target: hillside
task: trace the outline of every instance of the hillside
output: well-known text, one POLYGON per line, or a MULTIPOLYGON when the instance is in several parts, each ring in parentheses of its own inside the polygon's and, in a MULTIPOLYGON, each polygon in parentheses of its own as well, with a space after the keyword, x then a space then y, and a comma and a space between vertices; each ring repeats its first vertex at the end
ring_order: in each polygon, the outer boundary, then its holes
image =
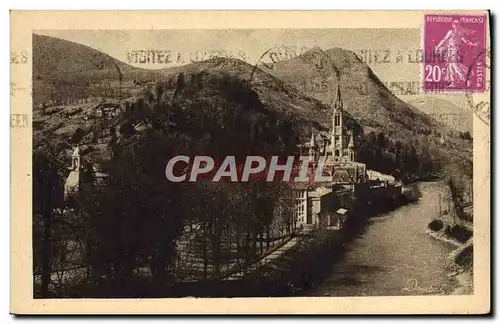
POLYGON ((360 60, 353 52, 339 48, 330 49, 323 51, 317 47, 294 58, 276 63, 271 66, 260 65, 263 70, 291 84, 311 96, 325 102, 332 100, 329 94, 332 88, 337 88, 337 73, 339 77, 339 85, 343 96, 345 109, 368 130, 383 131, 394 136, 409 136, 416 133, 427 134, 442 126, 437 121, 399 99, 389 91, 367 65, 360 60))
MULTIPOLYGON (((329 113, 331 109, 318 100, 305 95, 293 87, 285 83, 281 80, 258 69, 254 71, 254 67, 247 63, 237 59, 219 58, 161 70, 149 70, 136 68, 89 47, 72 42, 47 36, 33 34, 33 81, 34 107, 37 108, 39 102, 45 102, 51 97, 58 97, 62 92, 66 98, 77 99, 89 95, 98 86, 106 85, 115 91, 121 79, 124 94, 122 99, 132 95, 127 90, 134 87, 131 83, 135 80, 150 80, 154 82, 177 76, 181 72, 189 75, 195 73, 203 73, 218 76, 227 74, 246 81, 250 87, 255 90, 263 104, 271 110, 279 111, 283 113, 292 112, 299 114, 315 129, 321 129, 330 126, 330 120, 323 115, 329 113)), ((67 104, 65 99, 62 104, 67 104)))
POLYGON ((321 61, 321 69, 317 68, 320 49, 314 49, 295 58, 274 64, 272 70, 262 66, 256 68, 242 61, 234 59, 215 59, 162 70, 147 70, 133 67, 89 47, 72 42, 46 36, 33 35, 33 89, 35 106, 63 92, 64 96, 62 101, 66 103, 66 96, 72 99, 86 96, 95 91, 95 87, 105 85, 112 88, 122 87, 125 93, 124 97, 131 96, 132 91, 126 91, 134 87, 131 80, 159 80, 164 76, 172 76, 182 72, 188 73, 199 72, 220 74, 227 73, 247 81, 259 96, 260 100, 272 109, 283 112, 293 111, 314 123, 313 128, 330 127, 330 108, 325 105, 331 101, 330 92, 335 93, 336 82, 336 70, 340 75, 340 84, 346 112, 359 122, 366 131, 385 131, 388 135, 408 137, 418 133, 428 134, 440 126, 436 121, 395 97, 380 81, 367 66, 358 59, 354 53, 337 48, 325 51, 331 62, 321 61))
MULTIPOLYGON (((69 154, 68 144, 78 129, 82 129, 86 135, 85 140, 93 139, 93 132, 105 134, 111 123, 116 130, 124 120, 123 116, 114 117, 110 120, 96 119, 94 114, 102 98, 82 102, 78 93, 83 93, 84 97, 91 94, 95 86, 108 82, 112 93, 116 93, 119 85, 116 81, 117 66, 123 75, 122 83, 126 84, 139 75, 153 76, 155 80, 146 87, 137 86, 138 90, 134 93, 125 89, 120 97, 106 97, 107 102, 124 102, 133 103, 139 100, 148 101, 148 94, 155 96, 159 85, 164 85, 163 96, 170 105, 198 108, 208 111, 231 105, 240 109, 242 114, 252 119, 251 114, 271 116, 272 120, 280 120, 293 123, 300 137, 304 140, 309 138, 311 129, 322 132, 330 127, 331 119, 331 108, 316 99, 310 97, 275 77, 258 69, 247 63, 236 59, 217 58, 180 67, 152 71, 137 69, 88 47, 74 43, 49 37, 34 35, 34 83, 39 85, 33 89, 34 97, 41 98, 45 96, 70 97, 78 100, 69 102, 64 101, 55 103, 39 110, 34 99, 34 147, 44 142, 61 143, 69 154), (187 91, 175 90, 181 74, 185 82, 187 91), (100 58, 102 64, 95 66, 91 58, 100 58), (39 86, 49 86, 50 91, 39 86), (229 82, 237 87, 231 88, 229 82), (244 110, 251 112, 248 116, 244 110)), ((106 145, 109 135, 104 139, 98 139, 97 143, 91 144, 96 158, 107 156, 106 145)), ((360 125, 346 113, 346 126, 357 134, 362 131, 360 125)))
POLYGON ((89 94, 91 87, 103 86, 107 83, 125 83, 129 81, 154 78, 160 72, 133 67, 87 46, 69 41, 47 36, 33 34, 33 101, 36 107, 41 103, 45 103, 51 100, 60 99, 66 102, 68 98, 72 100, 89 94))
MULTIPOLYGON (((34 147, 44 141, 70 143, 79 127, 87 140, 95 139, 96 143, 89 143, 97 160, 108 155, 106 143, 110 138, 110 130, 120 128, 126 118, 122 115, 97 119, 94 113, 100 102, 104 101, 126 106, 135 105, 135 110, 145 107, 161 107, 167 111, 171 109, 182 109, 182 115, 191 118, 182 122, 184 130, 174 128, 171 132, 201 133, 206 125, 197 125, 198 121, 207 119, 205 115, 213 116, 215 125, 225 128, 222 118, 234 119, 228 115, 238 114, 254 121, 253 129, 242 129, 241 132, 265 132, 270 123, 294 126, 294 133, 301 137, 300 142, 309 139, 311 130, 327 131, 331 124, 331 107, 327 105, 332 99, 329 94, 337 87, 336 75, 338 70, 345 111, 345 126, 359 135, 372 131, 383 132, 391 138, 416 147, 419 154, 432 145, 434 152, 433 156, 441 160, 471 160, 471 148, 469 142, 449 136, 444 144, 439 144, 439 137, 448 131, 445 126, 395 97, 380 81, 352 52, 336 49, 326 51, 331 64, 324 64, 320 70, 316 66, 317 52, 311 51, 299 57, 276 64, 272 69, 256 67, 237 59, 217 58, 173 68, 151 71, 135 68, 90 48, 70 42, 34 35, 34 84, 52 87, 50 91, 34 86, 33 91, 34 97, 53 96, 84 100, 62 101, 43 109, 35 109, 34 120, 34 147), (107 83, 111 94, 87 100, 87 96, 95 96, 95 86, 107 83), (141 77, 151 80, 148 84, 131 82, 141 77), (96 65, 92 58, 99 58, 101 63, 96 65), (118 69, 120 76, 121 82, 116 82, 118 69), (303 85, 301 80, 310 80, 303 85)), ((144 120, 135 120, 144 127, 152 126, 146 115, 144 120)), ((277 140, 269 133, 266 140, 277 140)))
MULTIPOLYGON (((309 51, 290 59, 270 64, 259 64, 260 69, 284 81, 307 95, 328 103, 335 99, 331 96, 338 84, 341 90, 345 109, 362 127, 365 134, 372 132, 383 132, 391 139, 416 148, 417 154, 421 160, 431 159, 441 166, 445 176, 459 177, 465 174, 472 177, 472 142, 461 139, 456 133, 452 132, 443 119, 436 119, 426 113, 431 111, 422 111, 399 99, 389 90, 385 86, 366 64, 361 61, 353 52, 339 48, 334 48, 323 51, 319 48, 314 48, 309 51), (446 135, 444 143, 439 140, 442 135, 446 135)), ((441 103, 433 102, 433 106, 441 103)))
POLYGON ((473 128, 473 120, 472 111, 456 105, 451 102, 444 99, 426 96, 425 98, 412 100, 408 102, 409 104, 423 112, 430 115, 437 120, 454 130, 462 132, 468 132, 472 134, 473 128))
MULTIPOLYGON (((215 58, 206 61, 194 63, 182 66, 162 70, 165 78, 177 77, 179 73, 185 74, 188 80, 194 75, 204 75, 219 78, 224 75, 230 76, 240 80, 248 87, 258 95, 259 100, 268 110, 278 112, 283 115, 298 116, 304 127, 310 131, 310 127, 318 131, 329 129, 331 125, 331 114, 332 108, 324 102, 306 95, 298 89, 292 86, 278 78, 255 67, 241 60, 229 58, 215 58)), ((348 128, 354 130, 357 135, 362 132, 359 123, 353 119, 350 113, 346 111, 346 117, 348 128)))

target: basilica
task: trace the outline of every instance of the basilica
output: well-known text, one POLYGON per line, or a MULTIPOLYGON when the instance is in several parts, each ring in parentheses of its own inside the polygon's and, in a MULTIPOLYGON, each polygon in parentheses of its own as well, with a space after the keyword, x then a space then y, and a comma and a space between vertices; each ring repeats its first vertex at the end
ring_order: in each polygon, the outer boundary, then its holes
POLYGON ((339 165, 348 163, 352 163, 356 161, 354 138, 352 131, 346 130, 343 120, 343 103, 339 86, 337 90, 335 98, 332 103, 333 110, 332 119, 332 126, 329 134, 320 133, 316 134, 313 131, 309 142, 301 145, 301 153, 305 155, 309 155, 313 161, 318 162, 322 158, 325 162, 325 170, 333 171, 334 165, 339 165))
POLYGON ((328 228, 341 229, 352 207, 355 196, 356 187, 365 182, 367 174, 366 165, 356 161, 356 150, 353 132, 345 127, 343 115, 343 103, 339 86, 331 103, 332 111, 331 131, 327 133, 321 132, 316 134, 312 132, 310 140, 299 147, 301 156, 308 155, 315 165, 323 163, 323 172, 331 176, 331 183, 294 183, 294 218, 299 226, 314 226, 322 224, 328 228))

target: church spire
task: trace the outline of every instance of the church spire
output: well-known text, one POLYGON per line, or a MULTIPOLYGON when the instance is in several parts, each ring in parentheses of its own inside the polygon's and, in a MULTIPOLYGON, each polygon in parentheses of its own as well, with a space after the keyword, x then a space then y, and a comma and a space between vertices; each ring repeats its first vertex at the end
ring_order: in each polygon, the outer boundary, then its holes
POLYGON ((337 82, 337 89, 336 98, 334 104, 334 111, 336 111, 341 112, 343 109, 343 102, 341 97, 340 86, 337 82))

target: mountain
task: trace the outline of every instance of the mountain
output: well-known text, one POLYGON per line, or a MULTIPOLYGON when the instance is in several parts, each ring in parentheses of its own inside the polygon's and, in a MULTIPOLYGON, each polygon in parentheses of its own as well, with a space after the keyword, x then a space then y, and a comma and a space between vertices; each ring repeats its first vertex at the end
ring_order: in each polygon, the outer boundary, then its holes
POLYGON ((408 102, 410 105, 431 116, 454 130, 462 132, 468 132, 472 134, 473 128, 473 120, 472 111, 454 104, 447 100, 434 97, 426 97, 419 99, 415 99, 408 102))
POLYGON ((345 110, 351 114, 367 130, 383 131, 390 135, 397 136, 403 135, 406 137, 416 133, 427 134, 443 126, 438 121, 423 113, 398 98, 390 92, 368 66, 364 63, 351 51, 338 48, 334 48, 323 51, 319 48, 314 48, 294 58, 275 63, 271 65, 265 64, 260 65, 261 69, 294 86, 309 95, 324 102, 328 102, 334 99, 331 95, 339 85, 341 91, 345 110))
POLYGON ((67 92, 69 97, 76 96, 78 92, 83 91, 93 85, 107 83, 116 83, 148 78, 153 78, 160 72, 133 67, 108 55, 87 46, 73 42, 48 36, 32 34, 33 54, 33 101, 35 105, 51 100, 54 93, 60 93, 62 89, 67 92))
POLYGON ((116 67, 125 73, 134 69, 134 68, 105 54, 83 45, 69 41, 47 36, 33 34, 33 78, 36 80, 44 80, 51 81, 58 78, 79 77, 85 77, 99 79, 118 78, 116 67))
POLYGON ((320 59, 324 56, 319 48, 313 49, 297 57, 274 64, 272 69, 262 66, 256 67, 237 59, 219 58, 161 70, 149 70, 133 67, 87 46, 47 36, 33 34, 33 101, 35 105, 46 100, 56 92, 70 92, 66 96, 75 97, 88 92, 90 87, 107 83, 118 88, 118 82, 125 83, 140 79, 156 80, 183 72, 227 73, 244 80, 257 92, 262 102, 274 110, 285 112, 294 112, 322 127, 329 127, 331 110, 326 104, 333 100, 330 94, 334 93, 337 85, 336 74, 340 75, 340 87, 346 112, 361 124, 365 130, 385 131, 389 135, 399 136, 404 133, 404 138, 416 133, 428 133, 442 125, 395 97, 372 72, 353 52, 337 48, 324 51, 330 62, 320 59))
POLYGON ((329 112, 329 108, 316 99, 306 96, 299 91, 275 77, 266 73, 243 61, 237 59, 219 58, 193 63, 178 67, 172 67, 159 70, 151 70, 136 68, 87 46, 56 38, 33 34, 33 87, 34 107, 40 102, 46 102, 56 93, 65 92, 67 97, 78 97, 78 93, 88 93, 92 87, 109 83, 111 88, 117 88, 119 80, 125 90, 131 87, 130 83, 135 80, 158 80, 175 77, 180 73, 185 73, 189 78, 191 74, 203 73, 218 76, 225 74, 231 75, 247 82, 258 94, 263 102, 269 109, 284 113, 289 112, 295 113, 312 122, 312 127, 319 129, 329 126, 329 120, 324 118, 324 114, 329 112))
MULTIPOLYGON (((107 84, 110 95, 106 94, 106 101, 124 101, 129 104, 136 104, 134 110, 146 113, 152 106, 165 110, 165 119, 169 118, 169 109, 179 109, 189 118, 180 122, 185 131, 197 138, 206 126, 206 120, 212 120, 217 127, 224 128, 224 118, 230 121, 243 118, 251 119, 251 125, 241 129, 242 134, 247 131, 265 134, 267 142, 273 142, 277 139, 267 131, 280 124, 287 128, 291 124, 303 140, 310 138, 311 129, 317 132, 326 131, 331 127, 332 108, 328 104, 335 99, 331 94, 335 94, 339 84, 344 105, 345 126, 357 135, 371 131, 383 131, 388 137, 416 147, 419 152, 430 147, 435 158, 457 161, 471 160, 470 143, 449 135, 444 144, 439 144, 439 139, 447 129, 444 125, 394 96, 365 64, 360 61, 354 53, 340 49, 329 50, 322 54, 320 49, 314 49, 298 57, 275 64, 271 69, 263 65, 253 66, 241 60, 226 58, 215 58, 182 66, 150 71, 129 66, 98 51, 75 43, 43 36, 34 36, 33 96, 35 105, 44 98, 65 97, 46 109, 34 109, 34 146, 43 142, 56 142, 69 143, 78 130, 88 140, 96 137, 97 144, 93 144, 97 158, 108 155, 106 141, 100 138, 101 134, 109 134, 112 126, 115 130, 124 125, 125 116, 115 116, 107 123, 92 117, 102 97, 92 99, 93 87, 107 84), (153 82, 137 84, 133 81, 142 78, 153 82), (327 58, 328 63, 315 61, 322 55, 327 58)), ((143 121, 136 120, 137 124, 159 123, 144 115, 143 121)))
MULTIPOLYGON (((82 103, 77 99, 87 96, 96 85, 109 84, 110 91, 123 86, 120 98, 108 96, 107 100, 118 99, 133 102, 141 98, 146 98, 147 91, 155 92, 155 86, 164 83, 174 84, 174 88, 166 86, 164 95, 171 102, 177 101, 179 105, 187 106, 198 105, 204 109, 211 109, 218 105, 221 107, 229 103, 244 109, 250 105, 264 114, 271 114, 279 119, 292 121, 300 126, 300 135, 309 139, 311 130, 324 131, 330 127, 331 119, 331 108, 320 101, 306 95, 294 87, 271 75, 241 60, 226 58, 215 58, 205 61, 159 70, 146 70, 133 67, 89 47, 67 41, 46 36, 33 35, 33 90, 36 126, 34 130, 35 145, 40 139, 51 140, 68 140, 78 128, 90 130, 94 127, 88 118, 99 102, 93 101, 82 103), (138 86, 139 90, 134 93, 128 90, 133 88, 132 81, 141 78, 148 78, 153 81, 149 88, 138 86), (176 93, 175 85, 181 74, 185 79, 185 83, 196 90, 176 93), (38 103, 46 101, 53 97, 60 98, 62 93, 70 102, 64 100, 51 104, 48 109, 38 109, 38 103), (236 92, 226 86, 225 82, 236 84, 236 92), (248 96, 237 97, 240 92, 248 96), (117 79, 121 79, 122 85, 119 85, 117 79), (69 112, 71 118, 66 117, 69 112)), ((362 131, 360 125, 347 113, 345 118, 347 126, 358 134, 362 131)))
MULTIPOLYGON (((319 100, 306 95, 297 88, 266 72, 239 59, 227 58, 215 58, 205 61, 188 64, 183 66, 170 68, 162 70, 164 74, 164 78, 175 77, 182 73, 189 79, 201 75, 211 76, 217 78, 228 76, 241 80, 248 87, 258 95, 259 100, 268 110, 277 112, 284 115, 291 115, 299 117, 305 128, 312 128, 318 131, 329 129, 331 125, 331 114, 332 108, 319 100)), ((354 130, 358 135, 362 130, 359 125, 347 111, 345 118, 347 120, 348 128, 354 130)))
POLYGON ((272 64, 263 63, 259 65, 260 69, 284 81, 302 92, 323 102, 330 103, 335 99, 336 88, 340 88, 345 110, 361 125, 365 134, 372 131, 384 133, 391 139, 416 148, 420 161, 428 159, 442 166, 443 176, 459 177, 464 174, 471 176, 472 150, 471 141, 463 140, 446 125, 438 120, 396 97, 381 81, 366 64, 361 61, 352 51, 336 48, 325 50, 314 48, 307 52, 287 60, 279 61, 272 64), (444 143, 440 138, 445 135, 444 143))

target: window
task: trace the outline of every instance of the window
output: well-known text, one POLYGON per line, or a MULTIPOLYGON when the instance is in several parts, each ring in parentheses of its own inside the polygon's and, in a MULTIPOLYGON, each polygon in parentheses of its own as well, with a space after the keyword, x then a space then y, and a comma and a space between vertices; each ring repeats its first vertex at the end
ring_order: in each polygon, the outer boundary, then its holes
POLYGON ((334 116, 334 126, 340 126, 340 114, 339 116, 338 114, 334 116))

